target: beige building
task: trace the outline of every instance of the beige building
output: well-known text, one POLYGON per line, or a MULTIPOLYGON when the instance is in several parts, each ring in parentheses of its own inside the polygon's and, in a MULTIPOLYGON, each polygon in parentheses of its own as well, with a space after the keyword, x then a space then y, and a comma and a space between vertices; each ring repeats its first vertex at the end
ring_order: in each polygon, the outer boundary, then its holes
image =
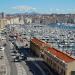
POLYGON ((0 19, 0 29, 2 29, 6 26, 4 25, 7 25, 7 20, 5 19, 0 19))
POLYGON ((10 24, 24 24, 24 20, 19 18, 20 17, 7 17, 7 23, 10 24))
POLYGON ((25 23, 30 24, 32 23, 32 18, 27 18, 29 17, 25 18, 25 23))
POLYGON ((12 17, 8 20, 8 24, 19 24, 19 18, 17 17, 12 17))
POLYGON ((44 59, 46 63, 60 75, 75 75, 75 59, 67 54, 62 52, 61 51, 54 48, 48 45, 47 43, 35 38, 33 38, 30 43, 31 48, 36 54, 44 59))

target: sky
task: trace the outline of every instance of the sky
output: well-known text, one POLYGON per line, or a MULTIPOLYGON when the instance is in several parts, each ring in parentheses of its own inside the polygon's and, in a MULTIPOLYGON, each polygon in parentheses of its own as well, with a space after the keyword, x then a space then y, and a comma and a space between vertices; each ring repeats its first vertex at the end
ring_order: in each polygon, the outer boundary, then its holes
POLYGON ((75 13, 75 0, 0 0, 0 12, 11 13, 18 13, 31 12, 45 13, 75 13))

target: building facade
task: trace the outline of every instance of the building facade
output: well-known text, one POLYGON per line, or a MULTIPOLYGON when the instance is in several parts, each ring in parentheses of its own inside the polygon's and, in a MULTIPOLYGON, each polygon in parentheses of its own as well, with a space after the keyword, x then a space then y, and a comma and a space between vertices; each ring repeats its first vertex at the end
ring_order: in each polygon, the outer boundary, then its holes
POLYGON ((51 46, 50 47, 47 43, 35 38, 34 37, 31 41, 30 46, 33 51, 39 56, 43 58, 46 63, 60 75, 75 75, 75 59, 67 54, 61 51, 56 49, 51 46))
POLYGON ((0 19, 0 29, 2 29, 6 26, 4 25, 7 25, 7 20, 5 19, 0 19))

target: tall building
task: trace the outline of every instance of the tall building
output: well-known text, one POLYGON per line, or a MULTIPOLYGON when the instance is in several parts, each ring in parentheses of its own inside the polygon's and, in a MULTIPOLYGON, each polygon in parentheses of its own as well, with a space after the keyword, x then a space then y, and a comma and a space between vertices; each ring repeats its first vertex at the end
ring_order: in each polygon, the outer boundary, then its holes
POLYGON ((0 13, 0 17, 2 20, 5 16, 5 15, 4 12, 0 13))
POLYGON ((2 12, 2 18, 6 17, 5 16, 4 12, 2 12))

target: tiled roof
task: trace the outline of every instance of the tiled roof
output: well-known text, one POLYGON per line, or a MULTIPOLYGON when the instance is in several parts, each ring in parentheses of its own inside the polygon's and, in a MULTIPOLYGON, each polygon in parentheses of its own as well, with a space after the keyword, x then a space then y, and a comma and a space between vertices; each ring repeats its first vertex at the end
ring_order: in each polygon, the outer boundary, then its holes
POLYGON ((75 59, 65 53, 62 52, 56 49, 51 47, 46 43, 36 38, 32 38, 34 39, 30 40, 40 47, 44 46, 48 46, 48 51, 50 51, 50 53, 51 53, 58 58, 63 61, 67 63, 75 60, 75 59), (43 44, 43 45, 42 46, 42 44, 43 44))
POLYGON ((75 59, 68 55, 60 51, 55 49, 56 48, 50 48, 49 46, 48 51, 50 51, 50 53, 51 53, 57 57, 58 58, 67 63, 70 62, 74 61, 75 59))
POLYGON ((31 41, 40 47, 48 46, 48 44, 36 38, 33 38, 31 41))

